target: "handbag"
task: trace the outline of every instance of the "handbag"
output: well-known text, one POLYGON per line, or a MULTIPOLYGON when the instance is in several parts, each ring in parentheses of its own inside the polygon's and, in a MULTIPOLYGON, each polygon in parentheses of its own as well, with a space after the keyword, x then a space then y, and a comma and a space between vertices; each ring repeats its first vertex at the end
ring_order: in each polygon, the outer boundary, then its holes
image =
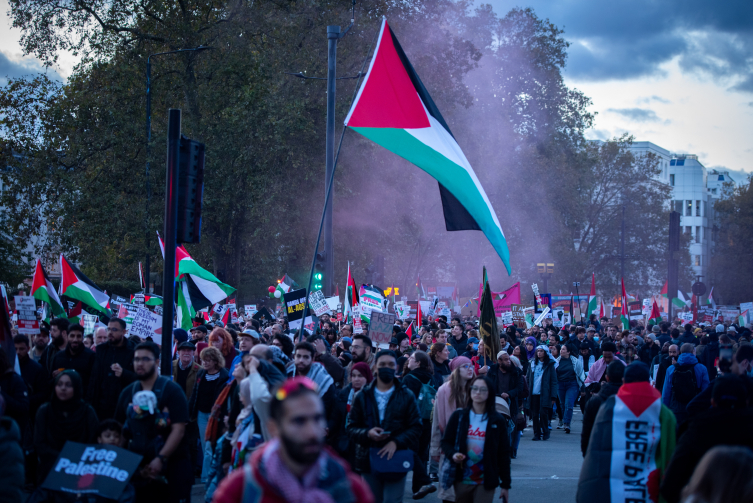
POLYGON ((414 462, 414 455, 413 451, 405 449, 396 451, 390 460, 386 455, 382 456, 379 455, 380 448, 370 448, 369 455, 372 474, 377 478, 383 481, 395 481, 405 476, 409 471, 413 470, 414 462))
POLYGON ((524 414, 520 412, 515 416, 514 420, 516 428, 520 431, 524 430, 526 428, 527 424, 524 414))

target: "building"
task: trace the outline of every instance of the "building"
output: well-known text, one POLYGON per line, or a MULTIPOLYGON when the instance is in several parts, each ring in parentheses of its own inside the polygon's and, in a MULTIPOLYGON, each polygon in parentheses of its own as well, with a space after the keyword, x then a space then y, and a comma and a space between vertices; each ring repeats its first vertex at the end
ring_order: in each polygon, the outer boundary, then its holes
POLYGON ((640 141, 638 142, 633 142, 629 148, 629 151, 637 158, 646 157, 649 153, 655 156, 659 164, 660 173, 654 178, 659 182, 666 184, 670 184, 670 162, 672 158, 672 154, 667 150, 649 141, 640 141))

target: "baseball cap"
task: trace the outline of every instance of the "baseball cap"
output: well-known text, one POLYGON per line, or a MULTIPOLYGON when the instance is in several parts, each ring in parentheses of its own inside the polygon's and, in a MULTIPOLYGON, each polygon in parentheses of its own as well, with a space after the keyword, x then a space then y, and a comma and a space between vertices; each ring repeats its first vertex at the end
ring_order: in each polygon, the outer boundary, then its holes
POLYGON ((661 330, 659 326, 658 325, 654 325, 652 328, 652 332, 655 333, 660 333, 661 330))
POLYGON ((259 333, 254 330, 250 329, 246 329, 238 335, 241 336, 248 336, 258 340, 260 339, 260 337, 259 333))
POLYGON ((192 351, 195 351, 196 347, 191 342, 185 341, 184 341, 177 346, 177 350, 188 349, 192 351))
POLYGON ((719 333, 723 333, 725 332, 723 324, 718 324, 716 327, 716 332, 719 333))

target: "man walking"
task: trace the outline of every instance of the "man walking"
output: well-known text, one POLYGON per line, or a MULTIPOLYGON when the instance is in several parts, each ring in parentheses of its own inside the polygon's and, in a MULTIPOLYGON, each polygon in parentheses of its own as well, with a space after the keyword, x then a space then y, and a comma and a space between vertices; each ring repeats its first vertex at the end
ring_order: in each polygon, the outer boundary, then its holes
POLYGON ((694 354, 694 345, 690 343, 684 343, 680 349, 681 353, 676 364, 671 366, 667 369, 662 392, 662 402, 671 409, 675 416, 679 425, 687 418, 686 407, 693 398, 708 387, 710 382, 707 369, 704 365, 699 363, 694 354))

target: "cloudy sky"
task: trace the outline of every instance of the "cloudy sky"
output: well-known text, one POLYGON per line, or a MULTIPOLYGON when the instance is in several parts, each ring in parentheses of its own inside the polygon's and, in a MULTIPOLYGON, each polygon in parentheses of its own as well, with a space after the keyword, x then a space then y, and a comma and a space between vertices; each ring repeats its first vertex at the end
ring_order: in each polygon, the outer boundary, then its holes
MULTIPOLYGON (((583 91, 594 100, 593 111, 598 113, 594 129, 589 132, 590 138, 605 139, 629 132, 642 141, 651 141, 673 152, 697 154, 704 165, 742 172, 753 172, 753 0, 727 0, 723 2, 704 0, 534 0, 488 0, 501 16, 514 6, 532 7, 540 17, 547 18, 565 30, 565 36, 571 43, 565 76, 569 85, 583 91)), ((8 0, 0 0, 0 83, 4 83, 6 76, 16 76, 44 70, 35 59, 22 56, 18 41, 20 33, 10 28, 8 0)), ((69 75, 76 60, 67 55, 61 55, 60 65, 51 70, 65 78, 69 75)))

